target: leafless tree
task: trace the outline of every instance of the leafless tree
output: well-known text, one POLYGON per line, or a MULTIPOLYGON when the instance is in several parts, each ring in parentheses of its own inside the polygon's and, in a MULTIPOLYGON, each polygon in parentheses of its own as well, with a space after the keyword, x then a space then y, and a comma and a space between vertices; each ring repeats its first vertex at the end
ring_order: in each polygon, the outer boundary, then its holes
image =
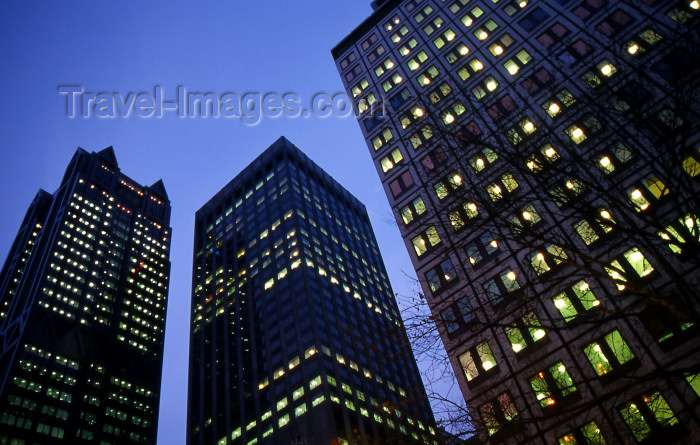
MULTIPOLYGON (((448 332, 458 332, 459 341, 476 337, 485 329, 497 327, 512 345, 518 329, 541 330, 548 334, 572 330, 568 317, 586 311, 574 326, 589 325, 588 337, 599 337, 620 320, 642 321, 657 339, 697 327, 700 322, 700 106, 700 59, 696 19, 672 28, 649 18, 654 26, 606 50, 606 56, 591 62, 585 55, 601 42, 592 36, 571 48, 553 47, 545 57, 559 65, 556 77, 540 70, 525 79, 515 75, 511 83, 487 79, 471 91, 456 91, 454 86, 463 84, 456 69, 451 82, 431 81, 414 105, 398 118, 398 125, 416 130, 403 138, 404 146, 418 150, 429 144, 430 154, 402 159, 417 175, 423 196, 433 201, 422 214, 419 208, 394 209, 412 235, 417 255, 440 249, 440 255, 462 259, 464 270, 483 261, 496 268, 502 251, 522 272, 513 288, 500 288, 510 300, 492 317, 446 315, 441 309, 457 303, 463 294, 443 298, 419 291, 402 297, 405 324, 417 357, 433 362, 431 375, 425 376, 431 399, 443 410, 436 413, 455 434, 463 437, 489 427, 488 421, 475 423, 464 404, 431 389, 431 385, 454 371, 442 350, 440 338, 451 348, 448 332), (550 302, 557 291, 581 280, 596 280, 607 304, 601 305, 597 297, 582 291, 583 307, 577 306, 571 314, 562 310, 560 319, 545 320, 530 316, 546 295, 550 302), (590 63, 590 70, 572 79, 573 64, 590 63), (552 92, 548 98, 535 94, 540 88, 552 92), (526 314, 513 325, 511 314, 526 314)), ((616 373, 617 397, 625 401, 640 380, 682 377, 700 372, 698 360, 679 364, 658 363, 647 370, 616 373)), ((569 416, 584 412, 601 400, 584 400, 558 413, 569 416)), ((504 296, 484 289, 485 295, 497 305, 504 296)), ((421 276, 423 290, 433 288, 431 280, 421 276)), ((538 422, 543 418, 531 414, 518 420, 538 422)), ((697 340, 689 350, 697 352, 697 340)))

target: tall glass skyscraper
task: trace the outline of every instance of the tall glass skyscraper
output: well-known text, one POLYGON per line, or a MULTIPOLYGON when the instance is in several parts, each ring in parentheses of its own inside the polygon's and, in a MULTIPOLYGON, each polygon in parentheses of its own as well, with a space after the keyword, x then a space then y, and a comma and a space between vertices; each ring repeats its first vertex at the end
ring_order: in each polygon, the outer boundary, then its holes
POLYGON ((287 140, 282 137, 196 212, 193 275, 192 324, 190 352, 188 444, 297 444, 322 445, 363 442, 387 444, 434 443, 434 421, 364 206, 287 140))
POLYGON ((697 0, 376 0, 373 13, 331 51, 345 87, 356 102, 358 120, 421 284, 474 423, 461 424, 490 443, 696 443, 700 434, 700 360, 698 282, 700 275, 700 138, 698 97, 700 4, 697 0))
POLYGON ((105 444, 156 444, 156 438, 169 275, 170 205, 163 183, 159 181, 149 187, 140 185, 120 172, 113 150, 109 147, 97 153, 78 149, 70 162, 60 186, 53 195, 41 189, 28 209, 0 276, 0 445, 100 443, 105 444))

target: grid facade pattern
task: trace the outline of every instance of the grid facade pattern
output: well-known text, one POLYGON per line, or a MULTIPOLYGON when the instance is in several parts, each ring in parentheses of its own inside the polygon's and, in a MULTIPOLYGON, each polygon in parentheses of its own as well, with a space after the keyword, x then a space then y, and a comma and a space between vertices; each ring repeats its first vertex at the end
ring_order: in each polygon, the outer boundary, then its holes
POLYGON ((188 427, 188 444, 277 444, 303 440, 308 444, 351 443, 366 439, 373 443, 432 443, 435 432, 431 413, 364 206, 287 140, 282 137, 197 212, 195 229, 188 427))
POLYGON ((480 437, 493 443, 618 443, 687 440, 698 435, 697 341, 694 321, 638 309, 648 303, 644 291, 682 294, 689 313, 697 313, 698 163, 697 99, 679 101, 677 95, 698 96, 697 2, 570 0, 509 1, 505 0, 413 0, 374 2, 375 13, 331 51, 347 91, 354 99, 359 122, 385 190, 480 437), (659 227, 658 242, 622 230, 648 214, 647 227, 659 227), (596 265, 582 267, 578 257, 596 265))
POLYGON ((156 437, 169 273, 169 202, 161 181, 148 188, 139 185, 120 172, 112 148, 89 154, 80 148, 71 161, 60 187, 53 195, 41 190, 28 211, 0 276, 0 339, 3 343, 0 360, 0 444, 65 443, 132 443, 155 444, 156 437))

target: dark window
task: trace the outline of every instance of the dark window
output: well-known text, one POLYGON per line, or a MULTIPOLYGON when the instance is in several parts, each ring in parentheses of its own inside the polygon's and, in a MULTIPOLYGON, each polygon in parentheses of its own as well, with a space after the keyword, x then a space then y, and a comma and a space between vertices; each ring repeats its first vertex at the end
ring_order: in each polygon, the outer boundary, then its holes
POLYGON ((525 80, 521 84, 526 91, 531 94, 535 93, 552 81, 552 76, 545 68, 541 68, 532 75, 525 80))
POLYGON ((380 113, 377 113, 373 114, 363 121, 365 127, 367 131, 370 131, 379 125, 383 122, 383 117, 380 113))
POLYGON ((518 412, 511 396, 507 393, 504 393, 479 407, 479 412, 483 422, 487 429, 489 436, 492 436, 518 417, 518 412))
POLYGON ((573 13, 577 16, 584 21, 588 20, 590 17, 601 9, 607 4, 607 0, 585 0, 573 9, 573 13))
POLYGON ((451 305, 441 312, 441 317, 447 331, 447 332, 451 334, 457 331, 461 328, 465 326, 465 324, 471 322, 474 318, 473 310, 467 298, 463 297, 451 305))
POLYGON ((360 65, 359 64, 354 67, 347 73, 346 72, 345 78, 348 82, 352 81, 354 78, 362 73, 362 69, 360 65))
POLYGON ((537 37, 538 42, 539 42, 544 46, 548 48, 565 36, 571 31, 561 24, 556 22, 549 28, 547 30, 537 37))
POLYGON ((367 55, 367 59, 369 63, 373 63, 380 56, 385 53, 385 48, 381 45, 378 46, 378 47, 369 54, 367 55))
POLYGON ((645 326, 656 342, 663 346, 674 346, 684 339, 689 338, 689 335, 695 325, 690 319, 683 317, 683 314, 676 314, 668 308, 661 306, 653 306, 641 313, 640 318, 645 326))
POLYGON ((402 173, 400 177, 390 183, 389 186, 392 194, 395 198, 399 196, 414 185, 414 181, 410 172, 411 171, 407 171, 402 173))
POLYGON ((353 52, 348 55, 348 56, 341 60, 339 64, 341 69, 343 69, 343 70, 349 66, 349 64, 353 62, 356 58, 356 56, 354 52, 353 52))
POLYGON ((378 40, 378 39, 377 35, 373 33, 372 35, 368 37, 365 41, 362 42, 361 46, 363 50, 367 50, 370 46, 378 40))
POLYGON ((532 12, 519 22, 519 26, 525 30, 526 32, 530 32, 536 27, 540 24, 545 22, 551 16, 546 12, 537 6, 532 12))
POLYGON ((514 101, 510 95, 506 95, 501 98, 495 103, 487 110, 492 119, 497 121, 511 113, 516 107, 514 101))
POLYGON ((437 147, 431 151, 428 155, 421 159, 421 163, 423 167, 426 172, 431 172, 437 167, 445 163, 449 159, 442 147, 437 147))
POLYGON ((619 9, 597 25, 596 28, 599 32, 609 37, 615 36, 632 22, 634 21, 627 13, 619 9))
POLYGON ((406 87, 397 94, 390 98, 390 102, 393 108, 396 109, 400 108, 404 103, 412 97, 411 93, 406 87))

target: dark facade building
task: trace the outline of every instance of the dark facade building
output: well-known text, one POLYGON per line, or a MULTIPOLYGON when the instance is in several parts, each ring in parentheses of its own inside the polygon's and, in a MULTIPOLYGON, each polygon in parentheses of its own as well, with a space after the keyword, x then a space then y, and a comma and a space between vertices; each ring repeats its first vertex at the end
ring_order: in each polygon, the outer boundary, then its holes
POLYGON ((0 276, 0 444, 7 445, 102 443, 107 444, 156 444, 156 438, 169 275, 170 209, 168 197, 161 180, 149 187, 141 186, 120 172, 113 150, 109 147, 97 153, 78 149, 70 162, 60 186, 53 195, 41 189, 28 209, 0 276))
POLYGON ((282 137, 196 212, 193 275, 192 320, 189 385, 188 444, 295 444, 322 445, 355 443, 390 444, 435 443, 433 418, 364 206, 287 140, 282 137))
POLYGON ((694 443, 700 435, 700 344, 698 337, 700 247, 698 75, 700 71, 698 1, 544 0, 388 0, 372 2, 374 13, 331 51, 346 88, 355 101, 360 125, 474 422, 464 426, 491 443, 563 444, 642 443, 694 443))

